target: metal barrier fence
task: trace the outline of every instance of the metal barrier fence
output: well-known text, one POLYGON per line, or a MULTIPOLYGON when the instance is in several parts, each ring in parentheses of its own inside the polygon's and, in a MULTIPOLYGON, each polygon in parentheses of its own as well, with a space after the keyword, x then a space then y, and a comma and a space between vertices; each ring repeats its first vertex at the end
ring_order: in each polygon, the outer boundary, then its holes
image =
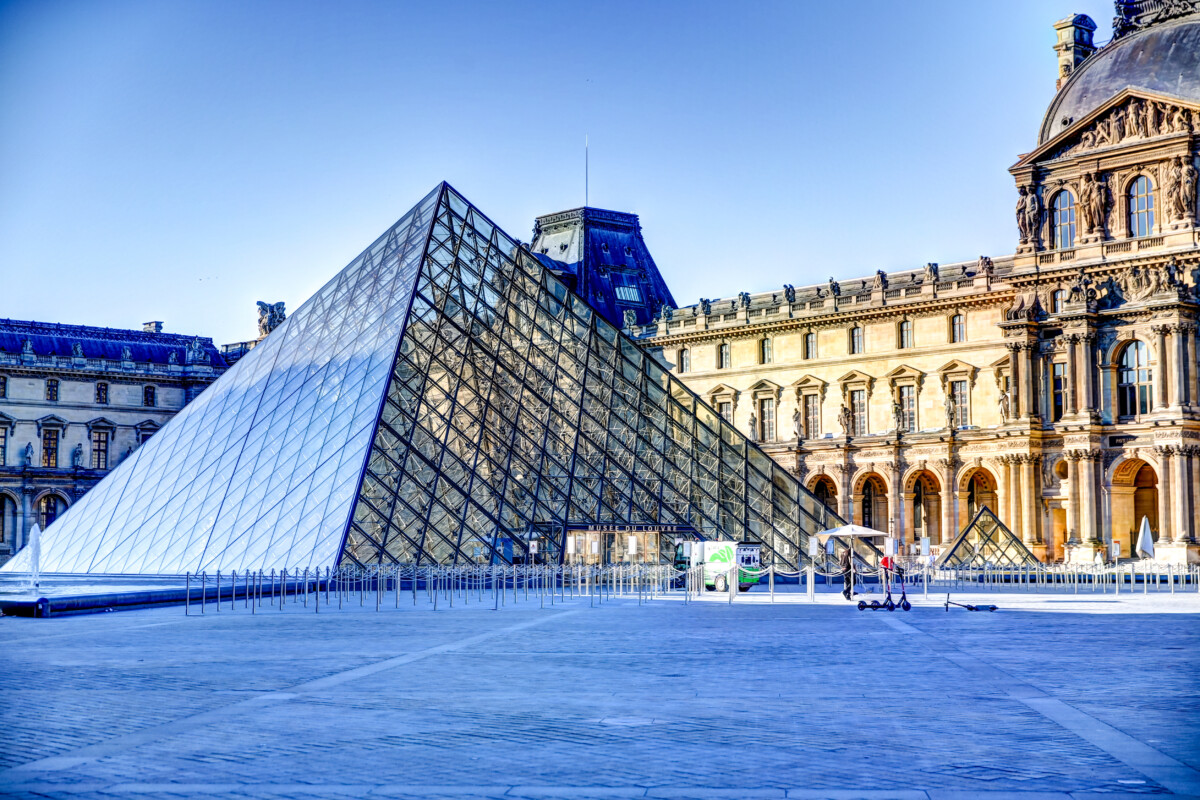
MULTIPOLYGON (((417 567, 404 565, 268 571, 240 570, 186 574, 185 615, 241 610, 254 614, 288 607, 311 608, 313 613, 350 606, 399 609, 402 603, 437 608, 476 605, 495 609, 536 600, 541 608, 571 599, 588 598, 591 608, 617 598, 638 598, 639 604, 663 597, 681 597, 686 605, 701 596, 720 596, 706 589, 703 565, 680 571, 668 565, 626 565, 596 566, 513 566, 417 567)), ((908 565, 904 577, 909 591, 970 592, 1005 591, 1072 593, 1171 592, 1200 591, 1200 565, 1161 565, 1145 561, 1113 565, 1037 565, 944 570, 924 565, 908 565)), ((723 575, 724 593, 732 604, 741 584, 766 590, 774 603, 778 582, 796 583, 811 602, 815 600, 817 582, 841 588, 840 574, 809 567, 799 571, 780 570, 773 566, 758 569, 736 566, 714 573, 710 567, 710 575, 723 575)), ((859 566, 855 568, 859 578, 880 578, 879 571, 859 566)))

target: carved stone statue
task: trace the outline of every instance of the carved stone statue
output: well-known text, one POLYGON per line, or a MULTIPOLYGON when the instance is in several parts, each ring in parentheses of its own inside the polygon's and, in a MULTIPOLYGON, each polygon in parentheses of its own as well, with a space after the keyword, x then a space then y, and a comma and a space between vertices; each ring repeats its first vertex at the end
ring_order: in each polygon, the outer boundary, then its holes
POLYGON ((1037 245, 1042 213, 1040 200, 1035 190, 1031 189, 1025 193, 1024 202, 1024 214, 1028 243, 1037 245))
POLYGON ((749 309, 751 304, 751 298, 749 292, 740 292, 738 296, 738 304, 745 309, 749 309))
POLYGON ((282 324, 286 319, 285 302, 278 302, 273 304, 257 301, 259 317, 258 326, 260 338, 266 336, 282 324))
POLYGON ((1026 212, 1026 205, 1028 193, 1028 189, 1023 186, 1019 188, 1019 196, 1015 210, 1015 214, 1019 232, 1019 240, 1020 244, 1025 244, 1029 242, 1030 236, 1029 222, 1026 212))
POLYGON ((1106 183, 1100 173, 1083 175, 1080 193, 1080 209, 1082 213, 1084 233, 1104 235, 1109 201, 1109 195, 1106 183))
POLYGON ((198 338, 194 338, 187 346, 185 352, 185 359, 187 364, 202 364, 210 362, 210 358, 202 341, 198 338))
POLYGON ((626 308, 623 312, 623 323, 625 329, 633 329, 637 324, 637 316, 635 310, 626 308))
POLYGON ((1129 124, 1127 127, 1130 131, 1140 137, 1145 138, 1147 134, 1145 112, 1144 105, 1141 99, 1136 98, 1131 101, 1129 109, 1129 124))
POLYGON ((999 409, 1003 425, 1004 424, 1008 424, 1011 412, 1011 402, 1008 392, 1000 392, 999 409))
POLYGON ((662 321, 669 322, 673 316, 673 309, 668 303, 662 303, 660 310, 660 317, 662 321))
POLYGON ((753 442, 758 442, 757 420, 756 416, 752 411, 749 421, 749 440, 753 442))
POLYGON ((1120 284, 1113 276, 1109 276, 1097 286, 1097 292, 1098 297, 1097 306, 1100 309, 1111 309, 1120 306, 1124 301, 1124 295, 1120 284))
POLYGON ((894 430, 898 432, 902 431, 903 411, 901 404, 897 401, 894 400, 892 406, 892 414, 894 430))
POLYGON ((1198 172, 1191 158, 1182 161, 1181 165, 1180 206, 1180 219, 1194 222, 1196 213, 1197 187, 1198 172))
POLYGON ((83 448, 81 444, 76 444, 72 451, 71 458, 72 467, 77 468, 81 467, 83 463, 83 448))
POLYGON ((930 284, 937 283, 939 279, 939 268, 937 263, 931 263, 926 264, 923 270, 923 282, 926 284, 930 284))
POLYGON ((34 355, 34 351, 33 346, 31 340, 27 339, 22 342, 22 355, 34 355))
POLYGON ((173 349, 168 356, 168 365, 178 365, 178 355, 173 349))
POLYGON ((798 440, 803 439, 802 422, 801 415, 799 409, 795 409, 792 417, 794 437, 798 440))
POLYGON ((872 291, 881 290, 886 290, 888 286, 888 280, 886 272, 882 270, 877 270, 872 285, 872 291))
POLYGON ((1083 267, 1080 267, 1070 287, 1068 297, 1069 302, 1075 303, 1086 302, 1094 298, 1094 293, 1090 288, 1092 281, 1083 267))
POLYGON ((121 357, 122 361, 132 361, 132 354, 131 349, 127 346, 123 346, 121 352, 121 357))
POLYGON ((990 283, 994 276, 994 265, 992 259, 989 257, 981 255, 978 259, 977 264, 977 273, 984 276, 990 283))
POLYGON ((944 404, 944 409, 946 416, 946 423, 948 429, 955 429, 955 406, 954 399, 948 388, 947 389, 944 404))
POLYGON ((844 435, 849 436, 851 435, 851 415, 849 409, 843 404, 839 412, 838 418, 839 424, 842 429, 844 435))
POLYGON ((711 301, 706 298, 700 298, 698 305, 698 309, 699 313, 708 316, 711 312, 711 301))
POLYGON ((831 297, 837 297, 841 295, 840 284, 831 276, 828 281, 828 292, 831 297))
POLYGON ((81 342, 74 342, 72 345, 72 353, 74 358, 84 358, 84 353, 81 342))
POLYGON ((786 302, 790 303, 794 303, 796 298, 796 294, 794 286, 786 283, 783 288, 786 302))
POLYGON ((33 465, 33 460, 34 454, 32 442, 26 444, 26 446, 23 451, 22 460, 24 466, 28 467, 33 465))

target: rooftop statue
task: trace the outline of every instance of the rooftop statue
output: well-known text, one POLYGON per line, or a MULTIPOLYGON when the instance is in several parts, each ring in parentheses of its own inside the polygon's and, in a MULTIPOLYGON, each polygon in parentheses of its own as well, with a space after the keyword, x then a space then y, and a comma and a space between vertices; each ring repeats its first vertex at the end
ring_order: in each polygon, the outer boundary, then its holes
POLYGON ((286 319, 285 302, 279 302, 272 304, 261 301, 257 301, 259 317, 258 322, 259 338, 264 337, 281 325, 286 319))

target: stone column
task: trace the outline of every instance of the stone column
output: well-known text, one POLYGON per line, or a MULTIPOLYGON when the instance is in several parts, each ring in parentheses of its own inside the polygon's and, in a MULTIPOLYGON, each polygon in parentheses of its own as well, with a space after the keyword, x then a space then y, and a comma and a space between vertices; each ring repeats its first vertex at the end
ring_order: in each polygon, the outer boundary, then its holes
POLYGON ((1185 337, 1186 326, 1182 324, 1176 324, 1171 327, 1172 339, 1171 390, 1171 404, 1179 408, 1188 402, 1187 386, 1188 382, 1186 356, 1187 351, 1185 337))
POLYGON ((1191 518, 1191 527, 1188 533, 1192 542, 1200 539, 1200 522, 1195 518, 1200 512, 1200 446, 1189 446, 1193 514, 1191 518))
POLYGON ((907 506, 901 499, 902 492, 899 457, 896 453, 891 464, 890 475, 890 489, 888 493, 888 509, 889 531, 899 544, 905 542, 905 510, 907 506))
POLYGON ((1009 387, 1010 401, 1012 405, 1011 412, 1012 420, 1021 419, 1025 412, 1020 385, 1020 375, 1018 354, 1020 345, 1015 343, 1006 344, 1009 354, 1009 387))
POLYGON ((1020 467, 1018 455, 1011 455, 1006 458, 1009 488, 1008 504, 1009 508, 1009 520, 1007 524, 1010 530, 1018 537, 1022 537, 1021 498, 1023 490, 1021 486, 1019 473, 1020 467))
POLYGON ((1188 540, 1194 517, 1189 489, 1188 472, 1189 452, 1190 448, 1184 447, 1175 447, 1172 456, 1172 469, 1171 486, 1176 487, 1173 507, 1175 514, 1173 522, 1174 542, 1184 542, 1188 540))
POLYGON ((1068 451, 1063 454, 1068 468, 1066 483, 1068 500, 1065 511, 1066 523, 1066 530, 1064 540, 1064 546, 1070 544, 1076 544, 1080 541, 1079 536, 1079 488, 1078 484, 1079 458, 1077 451, 1068 451))
POLYGON ((1028 545, 1037 545, 1041 543, 1037 524, 1038 514, 1037 504, 1039 500, 1035 470, 1039 458, 1034 455, 1025 455, 1021 457, 1022 487, 1022 517, 1023 525, 1021 533, 1022 541, 1028 545))
POLYGON ((957 500, 958 496, 957 487, 954 478, 954 462, 950 459, 941 459, 938 465, 942 468, 941 475, 942 482, 941 501, 940 542, 946 544, 954 540, 959 533, 958 526, 957 500))
POLYGON ((36 487, 28 486, 23 486, 21 491, 22 497, 22 503, 20 521, 14 546, 14 552, 18 551, 27 544, 35 519, 33 500, 38 491, 36 487))
POLYGON ((1033 418, 1040 416, 1036 402, 1036 391, 1037 377, 1033 365, 1033 356, 1036 345, 1027 343, 1022 346, 1022 383, 1025 396, 1023 407, 1026 417, 1033 418))
POLYGON ((1088 451, 1081 453, 1080 462, 1080 511, 1079 516, 1081 527, 1080 537, 1083 543, 1088 544, 1094 543, 1098 540, 1096 518, 1098 497, 1096 489, 1096 457, 1101 454, 1094 452, 1088 451))
POLYGON ((1077 390, 1079 373, 1077 355, 1077 349, 1079 338, 1075 333, 1066 337, 1067 345, 1068 365, 1067 370, 1069 377, 1067 389, 1067 413, 1071 415, 1077 414, 1079 410, 1078 398, 1079 394, 1077 390))
POLYGON ((1168 325, 1161 325, 1151 328, 1156 337, 1157 363, 1156 400, 1156 408, 1165 408, 1168 404, 1168 381, 1173 382, 1170 366, 1170 360, 1166 343, 1166 336, 1170 329, 1168 325))
MULTIPOLYGON (((1197 326, 1189 323, 1186 327, 1184 336, 1187 347, 1187 362, 1189 373, 1189 402, 1194 406, 1200 406, 1200 365, 1197 354, 1197 326)), ((1200 504, 1200 498, 1196 501, 1200 504)))
POLYGON ((1096 414, 1097 409, 1095 383, 1096 383, 1095 347, 1096 337, 1094 333, 1085 333, 1079 337, 1080 341, 1080 352, 1081 388, 1082 392, 1081 403, 1081 410, 1091 418, 1096 414))
POLYGON ((1171 543, 1172 496, 1173 488, 1170 478, 1170 458, 1173 448, 1169 445, 1152 448, 1157 460, 1155 465, 1158 476, 1158 515, 1159 543, 1171 543))

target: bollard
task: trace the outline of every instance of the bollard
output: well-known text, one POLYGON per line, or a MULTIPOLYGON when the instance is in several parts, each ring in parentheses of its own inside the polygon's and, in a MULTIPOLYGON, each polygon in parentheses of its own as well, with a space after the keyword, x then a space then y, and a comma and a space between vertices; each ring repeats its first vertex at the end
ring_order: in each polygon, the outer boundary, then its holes
POLYGON ((221 573, 219 569, 216 572, 216 612, 219 613, 221 609, 221 600, 220 596, 221 586, 221 573))
POLYGON ((205 608, 206 598, 206 586, 207 576, 206 571, 202 571, 201 576, 201 613, 203 616, 206 612, 205 608))
POLYGON ((191 573, 187 571, 186 576, 185 606, 185 616, 189 615, 190 611, 191 573))
POLYGON ((774 572, 775 568, 773 563, 768 568, 769 587, 770 597, 770 602, 775 603, 774 576, 774 572))

